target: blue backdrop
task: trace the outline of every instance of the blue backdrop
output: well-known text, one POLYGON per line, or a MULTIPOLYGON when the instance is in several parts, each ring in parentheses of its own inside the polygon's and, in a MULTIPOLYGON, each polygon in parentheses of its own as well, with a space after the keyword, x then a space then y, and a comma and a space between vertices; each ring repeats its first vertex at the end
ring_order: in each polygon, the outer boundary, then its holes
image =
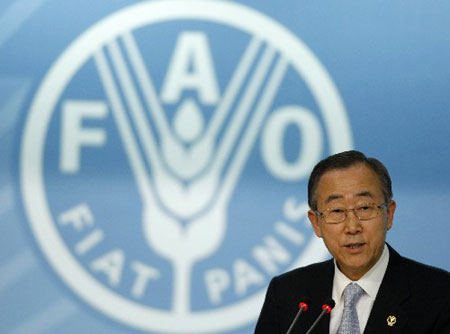
POLYGON ((0 4, 0 300, 0 333, 15 333, 251 333, 270 277, 289 269, 329 257, 321 241, 314 236, 305 215, 307 176, 316 162, 329 154, 354 148, 383 161, 391 173, 397 209, 388 241, 402 255, 449 270, 450 136, 450 67, 449 2, 381 1, 370 3, 358 1, 221 1, 217 0, 105 1, 6 0, 0 4))

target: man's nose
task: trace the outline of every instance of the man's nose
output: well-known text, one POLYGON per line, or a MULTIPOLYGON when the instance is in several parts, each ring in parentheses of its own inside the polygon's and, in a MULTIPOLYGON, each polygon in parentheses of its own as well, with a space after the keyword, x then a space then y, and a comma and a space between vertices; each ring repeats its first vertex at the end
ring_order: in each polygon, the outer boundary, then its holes
POLYGON ((359 218, 355 214, 354 210, 348 210, 346 213, 345 225, 345 229, 346 233, 350 233, 352 234, 357 233, 361 231, 361 222, 359 218))

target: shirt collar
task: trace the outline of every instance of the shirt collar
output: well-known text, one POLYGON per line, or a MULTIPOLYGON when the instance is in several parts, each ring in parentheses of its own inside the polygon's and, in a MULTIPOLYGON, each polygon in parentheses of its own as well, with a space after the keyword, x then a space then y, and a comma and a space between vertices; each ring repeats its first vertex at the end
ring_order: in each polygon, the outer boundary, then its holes
POLYGON ((356 282, 365 292, 370 298, 374 300, 377 294, 388 265, 389 259, 389 251, 387 246, 385 243, 381 257, 373 267, 357 281, 353 281, 351 280, 341 272, 337 265, 336 260, 334 260, 335 271, 333 283, 334 289, 335 294, 333 295, 333 299, 340 300, 342 296, 344 290, 347 285, 352 282, 356 282))

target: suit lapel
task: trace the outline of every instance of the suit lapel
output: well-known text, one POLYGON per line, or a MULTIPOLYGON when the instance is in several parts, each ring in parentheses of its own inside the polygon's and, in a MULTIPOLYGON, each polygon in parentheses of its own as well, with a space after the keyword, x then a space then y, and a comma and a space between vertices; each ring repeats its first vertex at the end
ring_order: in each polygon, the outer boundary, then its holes
MULTIPOLYGON (((322 311, 322 304, 329 298, 331 298, 334 273, 334 264, 332 259, 323 263, 323 266, 320 267, 315 276, 311 278, 311 283, 308 288, 308 295, 312 298, 311 307, 307 314, 305 314, 305 321, 301 323, 301 329, 298 333, 306 333, 316 319, 322 311)), ((329 325, 330 315, 324 315, 320 322, 317 325, 313 333, 320 333, 329 334, 329 325)))
POLYGON ((408 320, 406 312, 402 309, 401 305, 409 296, 408 278, 403 267, 403 261, 401 256, 388 245, 390 254, 388 266, 376 298, 365 329, 364 334, 399 333, 408 320))

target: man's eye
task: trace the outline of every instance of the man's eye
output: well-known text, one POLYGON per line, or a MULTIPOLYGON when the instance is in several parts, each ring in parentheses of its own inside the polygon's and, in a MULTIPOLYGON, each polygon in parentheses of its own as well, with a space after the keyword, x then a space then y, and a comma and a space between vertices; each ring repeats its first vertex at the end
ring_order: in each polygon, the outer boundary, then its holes
POLYGON ((335 214, 339 214, 343 212, 344 212, 344 210, 340 208, 333 208, 335 209, 331 209, 330 212, 330 213, 335 214))

